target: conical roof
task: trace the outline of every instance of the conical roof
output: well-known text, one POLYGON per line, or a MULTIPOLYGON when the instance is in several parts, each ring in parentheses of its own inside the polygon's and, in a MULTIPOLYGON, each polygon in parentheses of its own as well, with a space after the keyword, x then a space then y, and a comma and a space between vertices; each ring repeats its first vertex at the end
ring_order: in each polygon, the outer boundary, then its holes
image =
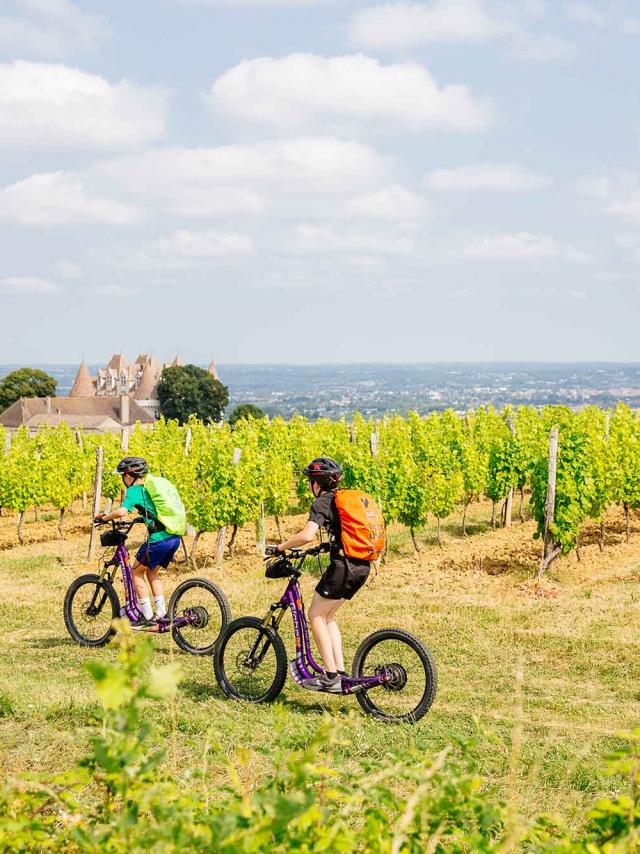
POLYGON ((68 397, 93 397, 95 393, 94 381, 89 373, 86 363, 83 360, 80 365, 72 388, 68 397))
POLYGON ((159 377, 158 372, 154 364, 151 361, 144 366, 139 386, 135 393, 135 399, 140 400, 149 400, 157 398, 157 385, 159 377))
POLYGON ((109 362, 107 367, 111 369, 120 372, 126 365, 125 357, 121 354, 114 354, 111 358, 109 362))

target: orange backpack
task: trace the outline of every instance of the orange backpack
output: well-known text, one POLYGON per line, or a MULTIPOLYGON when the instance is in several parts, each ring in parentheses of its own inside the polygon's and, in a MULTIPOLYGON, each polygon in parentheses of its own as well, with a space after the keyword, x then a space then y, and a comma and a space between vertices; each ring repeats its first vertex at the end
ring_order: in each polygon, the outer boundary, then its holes
POLYGON ((386 539, 384 520, 381 511, 373 499, 362 491, 351 489, 346 489, 335 492, 335 503, 341 523, 341 536, 344 553, 347 557, 370 561, 376 561, 385 549, 386 539))

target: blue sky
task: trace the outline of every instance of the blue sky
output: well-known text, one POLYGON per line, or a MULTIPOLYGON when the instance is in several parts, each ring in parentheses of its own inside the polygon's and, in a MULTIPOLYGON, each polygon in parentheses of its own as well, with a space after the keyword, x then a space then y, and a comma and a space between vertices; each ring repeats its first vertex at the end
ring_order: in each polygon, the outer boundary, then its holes
POLYGON ((102 361, 115 349, 197 361, 270 362, 506 360, 638 360, 637 328, 640 311, 640 104, 636 88, 640 64, 640 8, 634 2, 582 0, 431 0, 379 3, 336 0, 114 0, 3 0, 0 20, 0 362, 102 361))

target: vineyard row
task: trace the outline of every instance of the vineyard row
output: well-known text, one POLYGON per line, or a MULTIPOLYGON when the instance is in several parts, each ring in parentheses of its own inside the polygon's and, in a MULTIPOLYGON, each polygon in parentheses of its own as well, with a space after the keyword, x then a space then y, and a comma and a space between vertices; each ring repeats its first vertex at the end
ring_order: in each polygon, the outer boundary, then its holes
POLYGON ((150 430, 137 426, 121 435, 82 434, 67 427, 44 428, 32 436, 24 429, 0 437, 0 506, 19 513, 19 538, 26 509, 50 504, 60 511, 60 522, 72 501, 92 491, 97 447, 101 447, 104 463, 101 493, 106 500, 118 500, 122 487, 120 477, 112 473, 123 453, 147 457, 152 471, 176 483, 196 534, 240 527, 268 515, 276 518, 308 508, 310 493, 301 469, 314 456, 332 456, 344 466, 344 486, 362 489, 378 498, 387 522, 398 522, 409 528, 417 549, 415 535, 432 515, 439 522, 460 507, 464 532, 467 506, 482 495, 493 501, 495 525, 499 512, 503 523, 510 524, 514 494, 530 488, 532 510, 538 526, 536 536, 546 537, 546 563, 576 547, 581 528, 587 520, 601 521, 606 508, 617 503, 628 509, 640 506, 640 418, 622 403, 609 413, 591 406, 577 413, 563 407, 522 407, 501 412, 482 408, 462 416, 450 411, 428 415, 391 416, 375 422, 356 415, 352 421, 308 421, 303 418, 241 421, 234 426, 207 426, 194 419, 187 426, 161 420, 150 430), (550 431, 558 429, 554 516, 547 519, 550 431))

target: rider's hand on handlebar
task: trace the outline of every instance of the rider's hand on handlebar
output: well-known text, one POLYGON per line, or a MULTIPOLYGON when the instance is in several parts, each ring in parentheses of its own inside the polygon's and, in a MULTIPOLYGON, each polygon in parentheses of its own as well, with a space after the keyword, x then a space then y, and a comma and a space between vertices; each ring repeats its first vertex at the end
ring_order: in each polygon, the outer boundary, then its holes
POLYGON ((280 554, 279 548, 279 544, 270 544, 265 547, 265 556, 269 557, 275 555, 280 554))
POLYGON ((104 523, 104 514, 98 514, 94 517, 93 524, 97 526, 104 523))

